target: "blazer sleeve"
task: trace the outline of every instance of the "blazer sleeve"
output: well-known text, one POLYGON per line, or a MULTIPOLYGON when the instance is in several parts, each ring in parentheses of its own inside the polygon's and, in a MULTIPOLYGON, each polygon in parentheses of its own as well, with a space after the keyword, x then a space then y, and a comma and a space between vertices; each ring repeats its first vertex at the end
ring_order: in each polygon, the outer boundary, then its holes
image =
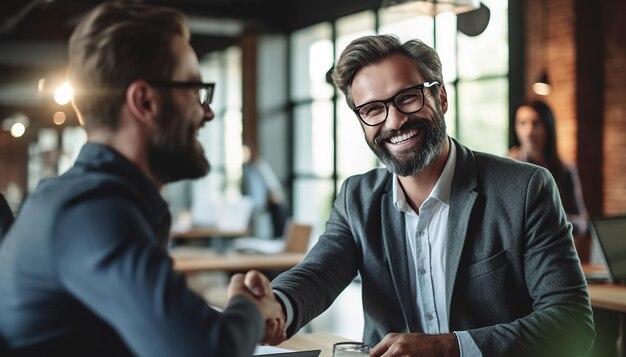
POLYGON ((263 319, 255 304, 242 297, 232 298, 224 312, 219 312, 208 306, 204 300, 187 287, 184 277, 174 271, 171 261, 166 252, 159 247, 150 226, 141 213, 129 201, 119 197, 106 197, 72 205, 59 217, 53 247, 59 279, 68 292, 94 314, 113 328, 137 356, 250 356, 264 331, 263 319))
POLYGON ((348 206, 350 192, 348 179, 344 183, 340 192, 336 199, 324 233, 307 255, 301 264, 280 275, 272 281, 272 288, 281 292, 287 296, 294 310, 293 322, 287 331, 289 338, 310 321, 328 308, 339 294, 344 290, 357 274, 358 260, 356 244, 351 231, 348 206))
POLYGON ((468 330, 484 355, 571 356, 582 354, 590 348, 595 336, 591 309, 587 286, 573 242, 571 232, 571 227, 565 220, 556 185, 548 171, 538 168, 531 176, 525 192, 525 241, 522 262, 525 281, 532 302, 532 313, 510 323, 468 330))

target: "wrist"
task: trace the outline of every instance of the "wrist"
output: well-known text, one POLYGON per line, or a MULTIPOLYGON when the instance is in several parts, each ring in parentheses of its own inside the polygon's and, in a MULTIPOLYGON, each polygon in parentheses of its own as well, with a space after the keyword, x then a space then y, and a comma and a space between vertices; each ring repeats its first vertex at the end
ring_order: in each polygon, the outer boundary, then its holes
POLYGON ((443 339, 442 344, 443 342, 442 350, 444 356, 456 357, 460 357, 460 349, 459 342, 455 333, 449 333, 441 335, 443 339))

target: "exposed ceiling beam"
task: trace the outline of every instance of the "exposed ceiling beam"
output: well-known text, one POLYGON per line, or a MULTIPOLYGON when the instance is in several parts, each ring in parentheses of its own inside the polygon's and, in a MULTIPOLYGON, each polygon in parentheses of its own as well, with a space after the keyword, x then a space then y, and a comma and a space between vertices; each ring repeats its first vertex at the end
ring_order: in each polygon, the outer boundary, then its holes
POLYGON ((2 7, 2 15, 0 15, 0 34, 10 33, 16 25, 29 13, 42 1, 40 0, 22 1, 18 1, 4 0, 2 7))

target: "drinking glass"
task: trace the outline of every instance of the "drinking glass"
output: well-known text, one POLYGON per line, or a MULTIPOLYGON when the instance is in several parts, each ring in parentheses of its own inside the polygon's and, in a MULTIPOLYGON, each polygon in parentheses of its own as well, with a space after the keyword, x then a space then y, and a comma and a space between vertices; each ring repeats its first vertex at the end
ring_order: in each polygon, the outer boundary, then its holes
POLYGON ((369 356, 370 354, 369 352, 370 350, 368 345, 364 343, 358 342, 341 342, 333 344, 333 357, 348 357, 369 356))

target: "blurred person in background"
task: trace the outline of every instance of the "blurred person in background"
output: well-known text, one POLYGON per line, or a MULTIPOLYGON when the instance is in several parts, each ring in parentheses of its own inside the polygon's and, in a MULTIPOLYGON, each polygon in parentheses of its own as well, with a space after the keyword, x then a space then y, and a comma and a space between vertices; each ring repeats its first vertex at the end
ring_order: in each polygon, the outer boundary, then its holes
POLYGON ((569 222, 572 223, 574 236, 584 236, 588 231, 589 218, 584 204, 580 180, 575 165, 567 164, 560 159, 557 150, 556 121, 552 110, 545 102, 538 100, 521 102, 515 109, 515 135, 513 139, 513 145, 506 156, 517 160, 534 164, 547 168, 553 176, 559 190, 560 197, 569 222))
MULTIPOLYGON (((588 239, 589 219, 583 199, 582 189, 578 173, 574 165, 561 161, 557 151, 556 119, 553 111, 548 104, 540 100, 526 100, 518 104, 515 110, 515 135, 513 139, 513 145, 507 155, 514 159, 538 165, 547 168, 555 179, 567 218, 572 225, 577 251, 582 261, 588 261, 593 264, 605 264, 599 243, 593 239, 590 248, 588 239)), ((597 334, 594 344, 588 356, 600 356, 605 357, 617 355, 616 342, 619 335, 619 317, 612 312, 604 309, 593 308, 594 324, 597 334)))
MULTIPOLYGON (((270 229, 264 229, 261 227, 255 227, 256 230, 264 234, 256 234, 262 236, 268 236, 274 238, 279 238, 283 233, 288 216, 288 208, 284 190, 280 181, 275 173, 267 161, 258 155, 253 154, 248 146, 244 145, 242 148, 243 154, 242 181, 242 193, 252 198, 254 203, 255 217, 261 218, 267 215, 270 229)), ((263 220, 257 219, 258 223, 263 223, 263 220)))
POLYGON ((197 135, 200 128, 215 117, 210 105, 214 84, 201 82, 198 60, 189 42, 190 35, 182 13, 169 8, 117 2, 98 5, 78 24, 69 42, 69 79, 75 90, 73 104, 89 138, 73 167, 61 176, 44 180, 26 201, 0 249, 0 345, 4 345, 3 356, 250 356, 258 342, 273 343, 284 339, 282 310, 269 288, 269 279, 257 272, 233 275, 228 290, 229 302, 223 312, 213 309, 187 286, 185 277, 175 272, 165 247, 169 235, 171 218, 167 205, 158 191, 165 183, 204 176, 210 169, 197 135))

